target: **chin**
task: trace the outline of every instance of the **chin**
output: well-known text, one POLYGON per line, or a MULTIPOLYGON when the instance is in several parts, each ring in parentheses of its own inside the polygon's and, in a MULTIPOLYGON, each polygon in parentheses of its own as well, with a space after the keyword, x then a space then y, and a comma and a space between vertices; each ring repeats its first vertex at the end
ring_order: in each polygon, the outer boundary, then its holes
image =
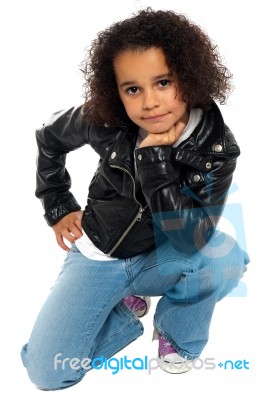
POLYGON ((139 127, 143 129, 143 130, 152 134, 160 134, 167 131, 169 129, 171 129, 167 126, 163 126, 158 124, 157 126, 154 124, 149 124, 147 125, 139 125, 139 127))
POLYGON ((168 127, 161 127, 159 128, 158 126, 158 129, 151 129, 150 128, 149 133, 156 134, 162 134, 167 132, 170 128, 168 127))

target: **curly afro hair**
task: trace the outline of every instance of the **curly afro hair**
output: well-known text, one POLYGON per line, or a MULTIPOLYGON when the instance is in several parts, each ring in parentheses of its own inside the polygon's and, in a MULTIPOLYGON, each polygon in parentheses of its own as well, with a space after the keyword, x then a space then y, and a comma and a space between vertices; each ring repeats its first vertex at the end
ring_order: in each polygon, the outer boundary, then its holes
POLYGON ((202 30, 183 15, 170 11, 155 11, 149 8, 140 11, 132 17, 116 23, 98 34, 97 38, 93 41, 90 48, 86 50, 85 58, 82 65, 85 79, 84 88, 85 103, 84 108, 84 116, 87 121, 112 127, 122 126, 130 122, 119 96, 114 72, 113 63, 118 54, 126 50, 135 51, 145 50, 153 47, 162 49, 165 55, 170 72, 177 80, 178 86, 182 99, 187 105, 188 110, 197 107, 208 110, 212 101, 217 100, 223 105, 231 91, 231 82, 232 74, 222 62, 217 46, 212 43, 210 39, 202 30))

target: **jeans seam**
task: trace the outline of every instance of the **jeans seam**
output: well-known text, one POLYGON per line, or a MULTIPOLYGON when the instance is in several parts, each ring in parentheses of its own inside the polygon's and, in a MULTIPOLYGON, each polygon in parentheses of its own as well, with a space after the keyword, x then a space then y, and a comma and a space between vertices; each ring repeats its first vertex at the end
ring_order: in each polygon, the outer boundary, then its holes
MULTIPOLYGON (((117 291, 111 296, 111 297, 103 306, 98 312, 94 319, 91 323, 90 326, 90 330, 87 336, 87 340, 84 341, 87 343, 89 343, 92 335, 93 329, 95 327, 96 323, 103 311, 106 307, 111 301, 113 297, 116 297, 116 293, 117 295, 120 291, 121 290, 117 291)), ((129 318, 130 318, 136 325, 138 321, 139 323, 138 319, 134 314, 132 315, 128 313, 129 318)), ((86 350, 86 345, 84 342, 84 346, 81 352, 82 354, 83 356, 86 350)), ((115 306, 119 305, 119 301, 117 302, 111 310, 112 311, 115 306)), ((121 291, 127 287, 127 285, 125 285, 121 291)), ((106 320, 102 323, 104 324, 106 320)), ((104 343, 104 342, 105 341, 101 342, 104 343)), ((96 335, 95 338, 97 337, 96 335)))
POLYGON ((176 262, 184 265, 187 266, 187 270, 183 272, 194 272, 195 270, 195 264, 192 262, 187 262, 183 260, 179 260, 176 258, 172 258, 174 259, 169 259, 161 261, 157 263, 152 264, 142 269, 141 269, 140 273, 141 272, 145 271, 151 268, 158 267, 164 264, 171 262, 171 263, 176 262))
MULTIPOLYGON (((140 322, 138 318, 136 317, 134 317, 134 312, 132 316, 131 314, 126 312, 127 313, 125 313, 129 318, 129 323, 133 322, 136 325, 140 325, 140 322)), ((123 332, 124 332, 128 325, 128 323, 124 328, 117 331, 110 337, 113 338, 117 336, 123 332)), ((101 344, 107 343, 111 340, 110 339, 109 337, 108 340, 106 339, 102 341, 101 340, 101 344)), ((123 313, 123 307, 121 307, 121 304, 117 304, 117 305, 123 313)), ((125 310, 126 311, 126 307, 125 310)))

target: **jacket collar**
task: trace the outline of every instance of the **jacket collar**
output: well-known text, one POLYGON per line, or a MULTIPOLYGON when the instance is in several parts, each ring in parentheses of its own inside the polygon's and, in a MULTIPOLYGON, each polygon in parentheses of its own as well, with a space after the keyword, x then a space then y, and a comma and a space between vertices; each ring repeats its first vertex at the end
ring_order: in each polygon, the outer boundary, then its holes
POLYGON ((125 168, 134 175, 134 153, 138 132, 134 133, 128 131, 120 130, 116 136, 116 140, 112 149, 109 156, 109 164, 119 166, 117 167, 125 168))
POLYGON ((203 155, 210 155, 219 153, 221 155, 225 155, 227 152, 225 137, 225 126, 223 118, 221 113, 218 107, 215 102, 212 102, 211 107, 208 111, 204 113, 202 118, 200 122, 193 132, 191 136, 191 141, 193 141, 193 150, 198 152, 203 155))

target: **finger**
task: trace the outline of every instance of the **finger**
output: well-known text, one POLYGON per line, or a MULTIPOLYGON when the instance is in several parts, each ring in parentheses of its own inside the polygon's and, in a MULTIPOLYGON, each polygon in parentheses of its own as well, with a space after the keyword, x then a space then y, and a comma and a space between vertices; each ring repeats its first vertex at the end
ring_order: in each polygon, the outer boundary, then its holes
POLYGON ((82 233, 80 229, 75 225, 73 225, 70 230, 71 235, 73 235, 74 239, 77 239, 81 237, 82 235, 82 233))
POLYGON ((71 231, 65 229, 65 231, 64 229, 61 233, 63 237, 64 238, 69 241, 69 242, 74 243, 74 242, 76 239, 76 238, 72 233, 71 231))
POLYGON ((65 251, 69 251, 71 249, 68 246, 67 247, 63 240, 63 238, 61 234, 59 235, 60 234, 56 235, 56 240, 58 245, 65 251))
POLYGON ((75 225, 78 229, 80 231, 80 235, 82 235, 82 230, 81 221, 81 217, 79 218, 77 218, 74 222, 75 225))

